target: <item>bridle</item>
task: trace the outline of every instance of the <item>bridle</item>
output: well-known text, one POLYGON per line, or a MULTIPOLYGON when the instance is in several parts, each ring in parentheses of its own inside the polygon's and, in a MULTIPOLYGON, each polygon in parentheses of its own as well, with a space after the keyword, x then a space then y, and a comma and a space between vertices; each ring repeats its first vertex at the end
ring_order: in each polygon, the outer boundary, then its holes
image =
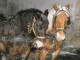
MULTIPOLYGON (((57 31, 64 31, 65 33, 65 29, 63 28, 57 28, 56 23, 58 20, 57 19, 57 15, 58 15, 62 12, 66 13, 69 18, 68 17, 67 25, 70 20, 70 17, 69 12, 63 9, 61 5, 60 8, 61 6, 61 10, 59 10, 56 12, 54 18, 53 16, 54 22, 55 23, 53 23, 57 33, 57 31)), ((61 24, 61 21, 60 22, 61 24)), ((67 26, 66 25, 66 27, 67 27, 67 26)))
POLYGON ((38 39, 42 40, 45 39, 45 36, 39 36, 37 35, 37 31, 40 32, 40 31, 37 27, 36 25, 37 21, 36 23, 36 18, 34 16, 32 26, 31 28, 33 31, 35 35, 35 38, 33 38, 37 40, 38 39))

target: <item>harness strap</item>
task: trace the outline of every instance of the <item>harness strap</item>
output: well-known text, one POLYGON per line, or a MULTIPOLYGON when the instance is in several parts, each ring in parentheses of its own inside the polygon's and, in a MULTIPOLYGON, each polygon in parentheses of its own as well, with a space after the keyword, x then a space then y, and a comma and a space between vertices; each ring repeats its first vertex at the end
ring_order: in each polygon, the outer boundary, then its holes
POLYGON ((44 40, 45 36, 37 36, 37 38, 43 38, 44 40))
POLYGON ((37 36, 33 39, 35 40, 39 39, 42 40, 43 40, 47 37, 43 36, 37 36))
POLYGON ((28 42, 26 43, 30 42, 33 42, 33 39, 31 38, 26 38, 14 36, 5 36, 1 38, 2 41, 6 41, 17 42, 28 42))
POLYGON ((56 40, 55 35, 51 34, 46 34, 46 39, 56 40))

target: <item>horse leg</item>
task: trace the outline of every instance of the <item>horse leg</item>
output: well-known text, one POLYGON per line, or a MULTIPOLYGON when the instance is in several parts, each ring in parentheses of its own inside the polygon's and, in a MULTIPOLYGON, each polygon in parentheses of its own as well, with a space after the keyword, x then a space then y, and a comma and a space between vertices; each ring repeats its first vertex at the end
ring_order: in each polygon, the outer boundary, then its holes
POLYGON ((7 54, 6 56, 6 60, 13 60, 10 58, 10 54, 7 54))
POLYGON ((4 52, 6 52, 6 48, 3 42, 1 40, 0 43, 0 60, 4 59, 3 58, 3 57, 1 53, 2 52, 6 53, 4 52))
POLYGON ((46 58, 48 51, 44 50, 41 50, 40 53, 40 60, 46 60, 46 58))
POLYGON ((62 48, 63 41, 58 41, 58 42, 56 46, 56 52, 55 50, 52 54, 52 60, 56 60, 62 48))
POLYGON ((31 48, 31 44, 28 44, 28 45, 21 57, 23 59, 21 60, 26 60, 24 59, 28 58, 31 48))
POLYGON ((0 60, 2 60, 2 56, 0 52, 0 60))
POLYGON ((25 47, 25 43, 22 43, 22 44, 18 46, 19 47, 14 50, 12 50, 11 54, 10 52, 10 57, 13 58, 15 56, 16 60, 17 58, 18 57, 18 59, 21 57, 17 56, 16 55, 20 54, 18 53, 22 53, 22 51, 23 51, 25 47))
POLYGON ((34 53, 34 58, 35 60, 39 60, 39 52, 35 52, 37 53, 34 53))
POLYGON ((6 47, 5 47, 3 42, 0 42, 0 51, 2 52, 6 52, 6 47))

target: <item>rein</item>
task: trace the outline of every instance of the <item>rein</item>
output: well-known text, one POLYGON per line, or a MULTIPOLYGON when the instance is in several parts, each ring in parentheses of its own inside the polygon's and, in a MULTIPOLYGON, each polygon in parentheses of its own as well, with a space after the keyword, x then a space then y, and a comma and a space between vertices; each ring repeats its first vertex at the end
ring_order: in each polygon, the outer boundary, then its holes
POLYGON ((33 39, 31 38, 27 38, 14 36, 5 36, 1 38, 2 41, 6 41, 15 42, 24 42, 28 43, 33 42, 33 39))
POLYGON ((56 40, 55 35, 51 34, 46 34, 46 39, 56 40))

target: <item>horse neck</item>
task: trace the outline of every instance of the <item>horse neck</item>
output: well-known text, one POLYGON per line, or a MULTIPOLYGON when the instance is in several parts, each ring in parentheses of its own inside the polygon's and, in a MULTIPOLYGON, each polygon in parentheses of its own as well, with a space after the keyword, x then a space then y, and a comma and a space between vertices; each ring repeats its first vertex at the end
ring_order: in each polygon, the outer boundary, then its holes
POLYGON ((54 24, 52 24, 52 29, 51 30, 47 30, 46 33, 47 34, 51 34, 55 35, 56 31, 56 27, 55 29, 54 24))
POLYGON ((53 19, 55 15, 56 12, 53 7, 49 12, 48 17, 47 16, 49 24, 48 27, 47 31, 49 32, 49 33, 54 35, 56 31, 56 30, 53 23, 54 20, 53 19))
POLYGON ((55 35, 56 31, 56 27, 55 29, 54 25, 53 23, 52 28, 50 34, 51 34, 55 35))

